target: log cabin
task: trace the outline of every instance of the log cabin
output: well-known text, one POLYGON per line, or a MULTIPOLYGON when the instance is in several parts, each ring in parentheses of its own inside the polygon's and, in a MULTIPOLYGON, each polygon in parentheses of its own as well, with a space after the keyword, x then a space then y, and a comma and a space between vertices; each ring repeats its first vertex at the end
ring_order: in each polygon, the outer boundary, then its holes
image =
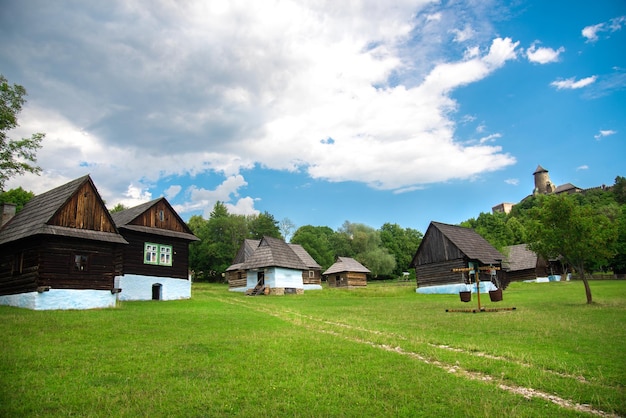
MULTIPOLYGON (((501 281, 503 276, 501 269, 504 256, 475 231, 468 228, 436 222, 431 222, 413 258, 410 266, 416 269, 417 293, 457 293, 461 290, 465 290, 468 283, 475 283, 476 273, 482 283, 480 292, 485 292, 496 289, 501 281), (489 270, 483 270, 487 267, 494 267, 489 270)), ((470 287, 475 291, 475 286, 470 287)))
POLYGON ((323 274, 326 277, 329 287, 363 287, 367 285, 367 275, 371 271, 354 259, 347 257, 338 257, 336 262, 327 269, 323 274))
POLYGON ((269 237, 264 237, 260 240, 245 239, 232 263, 226 270, 230 291, 238 291, 253 295, 265 292, 269 294, 280 295, 291 293, 301 294, 306 290, 321 290, 321 267, 308 253, 302 246, 295 244, 289 244, 280 239, 269 237))
POLYGON ((505 288, 513 281, 553 281, 558 277, 559 280, 564 271, 561 261, 557 259, 548 261, 538 255, 534 252, 527 248, 527 244, 520 244, 509 246, 504 248, 505 258, 503 262, 504 275, 503 276, 502 287, 505 288))
POLYGON ((122 274, 123 250, 129 244, 120 234, 90 176, 86 175, 35 197, 25 204, 21 211, 10 218, 0 229, 0 304, 39 310, 60 309, 85 309, 115 307, 118 290, 114 278, 122 274))
POLYGON ((121 288, 119 300, 166 300, 187 299, 191 298, 191 277, 189 273, 189 244, 198 239, 165 198, 162 197, 113 214, 112 217, 120 233, 129 243, 124 249, 122 274, 116 278, 116 287, 121 288))

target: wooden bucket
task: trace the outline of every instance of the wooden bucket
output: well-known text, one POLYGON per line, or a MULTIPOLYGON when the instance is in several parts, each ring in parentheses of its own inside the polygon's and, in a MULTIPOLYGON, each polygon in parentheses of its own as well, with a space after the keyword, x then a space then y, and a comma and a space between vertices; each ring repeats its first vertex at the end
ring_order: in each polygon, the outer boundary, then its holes
POLYGON ((489 291, 489 294, 491 302, 498 302, 503 300, 503 298, 502 289, 498 288, 499 289, 489 291))
POLYGON ((459 292, 460 298, 460 300, 463 302, 470 302, 471 300, 471 291, 461 291, 459 292))

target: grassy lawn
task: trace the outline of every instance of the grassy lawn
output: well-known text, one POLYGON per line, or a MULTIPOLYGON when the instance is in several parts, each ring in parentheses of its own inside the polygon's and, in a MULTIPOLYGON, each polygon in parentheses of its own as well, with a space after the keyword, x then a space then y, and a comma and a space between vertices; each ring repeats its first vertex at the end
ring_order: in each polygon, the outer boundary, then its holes
POLYGON ((123 302, 115 309, 83 311, 34 311, 0 306, 0 416, 152 416, 292 416, 309 417, 332 416, 467 417, 626 416, 626 281, 592 281, 594 305, 586 305, 583 284, 577 281, 537 284, 513 283, 504 293, 504 301, 493 304, 486 295, 482 300, 485 307, 517 307, 516 311, 461 313, 445 311, 476 306, 475 300, 465 305, 454 295, 417 295, 412 286, 371 282, 366 289, 308 291, 303 295, 249 297, 227 291, 226 285, 194 284, 193 300, 164 302, 123 302))

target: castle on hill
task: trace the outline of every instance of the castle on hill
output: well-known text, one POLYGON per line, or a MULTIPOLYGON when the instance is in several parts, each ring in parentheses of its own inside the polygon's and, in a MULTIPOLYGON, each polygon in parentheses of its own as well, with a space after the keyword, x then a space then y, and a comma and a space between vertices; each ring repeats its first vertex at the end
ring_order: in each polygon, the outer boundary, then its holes
MULTIPOLYGON (((566 183, 558 186, 555 186, 550 179, 548 171, 539 164, 533 174, 534 178, 534 187, 532 195, 545 194, 559 194, 566 193, 571 194, 584 192, 592 189, 582 189, 570 183, 566 183)), ((508 214, 516 203, 500 203, 492 208, 492 213, 503 212, 508 214)), ((603 190, 606 186, 602 185, 602 186, 591 188, 593 189, 602 188, 603 190)))

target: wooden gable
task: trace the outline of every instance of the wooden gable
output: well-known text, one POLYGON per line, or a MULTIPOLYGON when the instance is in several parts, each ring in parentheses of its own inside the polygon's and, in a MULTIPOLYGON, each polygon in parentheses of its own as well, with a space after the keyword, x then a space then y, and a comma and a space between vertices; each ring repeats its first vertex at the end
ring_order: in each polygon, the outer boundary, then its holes
POLYGON ((64 205, 60 207, 47 224, 50 225, 105 232, 117 233, 114 223, 100 196, 90 178, 86 180, 67 201, 64 205))
POLYGON ((154 203, 148 207, 141 213, 136 216, 128 225, 140 226, 167 230, 184 233, 192 233, 187 226, 173 209, 164 197, 154 201, 148 203, 154 203))

